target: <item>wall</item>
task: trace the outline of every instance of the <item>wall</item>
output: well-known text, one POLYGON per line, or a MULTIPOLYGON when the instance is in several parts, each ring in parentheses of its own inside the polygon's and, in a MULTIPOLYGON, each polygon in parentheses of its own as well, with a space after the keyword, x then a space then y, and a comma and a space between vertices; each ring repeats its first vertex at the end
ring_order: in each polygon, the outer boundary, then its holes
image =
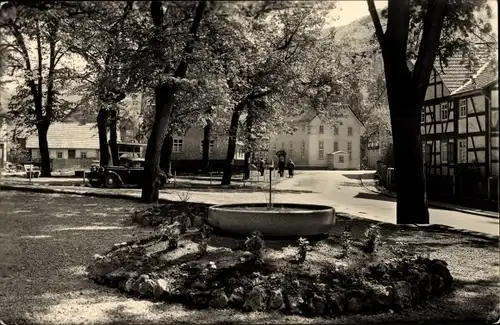
MULTIPOLYGON (((98 150, 94 149, 74 149, 75 151, 75 159, 80 159, 80 156, 81 152, 86 152, 87 154, 86 158, 91 159, 99 159, 99 157, 98 150)), ((68 153, 68 149, 49 149, 49 157, 52 159, 58 159, 57 154, 59 151, 63 154, 61 159, 69 159, 68 153)), ((30 149, 32 156, 32 158, 38 158, 40 157, 40 153, 39 149, 30 149)))
MULTIPOLYGON (((173 136, 174 140, 182 140, 182 152, 172 152, 172 160, 202 160, 202 154, 203 127, 197 126, 193 126, 183 135, 179 135, 173 136)), ((214 135, 212 138, 214 142, 214 145, 209 156, 210 160, 221 160, 226 159, 228 142, 226 137, 214 135)), ((237 159, 243 159, 243 154, 237 145, 237 151, 235 157, 237 159)))
POLYGON ((348 142, 351 142, 351 146, 352 160, 349 161, 347 154, 336 154, 334 163, 335 169, 360 169, 360 144, 362 128, 360 124, 351 112, 349 112, 349 117, 341 119, 341 124, 338 125, 338 135, 334 135, 334 128, 326 125, 317 117, 311 121, 310 128, 311 130, 309 140, 310 155, 309 156, 309 166, 316 167, 327 167, 327 161, 326 154, 334 151, 334 143, 337 142, 339 151, 348 151, 348 142), (324 141, 324 159, 320 159, 319 154, 319 141, 324 141), (324 134, 319 134, 320 125, 324 125, 324 134), (352 127, 352 136, 348 136, 348 127, 352 127), (344 155, 344 163, 342 164, 338 158, 344 155))
POLYGON ((305 167, 309 166, 309 140, 307 123, 304 123, 297 124, 298 130, 292 134, 282 134, 272 137, 270 141, 269 156, 268 158, 277 162, 276 152, 284 149, 287 153, 286 159, 292 159, 297 167, 305 167))

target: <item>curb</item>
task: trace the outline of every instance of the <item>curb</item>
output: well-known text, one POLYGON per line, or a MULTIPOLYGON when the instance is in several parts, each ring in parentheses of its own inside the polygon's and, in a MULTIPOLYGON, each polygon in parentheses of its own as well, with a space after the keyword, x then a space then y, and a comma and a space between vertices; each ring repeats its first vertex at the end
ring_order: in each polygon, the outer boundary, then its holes
MULTIPOLYGON (((457 208, 451 207, 446 207, 438 204, 430 203, 428 200, 428 206, 431 207, 448 210, 453 211, 461 212, 463 213, 475 215, 494 219, 500 219, 500 216, 493 216, 489 214, 473 211, 465 210, 457 208)), ((370 188, 369 188, 364 184, 362 179, 360 178, 361 185, 366 189, 374 193, 375 193, 388 197, 396 198, 396 195, 389 193, 381 191, 374 190, 370 188)))
MULTIPOLYGON (((86 196, 139 201, 141 197, 134 194, 124 193, 111 193, 73 190, 69 189, 63 189, 35 186, 26 186, 16 185, 0 184, 0 190, 46 193, 54 193, 86 196)), ((406 224, 400 225, 387 222, 379 221, 361 217, 346 213, 340 212, 335 213, 340 217, 347 217, 347 218, 382 224, 386 226, 395 228, 413 230, 417 229, 426 230, 448 231, 449 232, 473 236, 478 238, 499 241, 499 236, 492 235, 465 229, 456 228, 449 226, 438 224, 421 225, 413 224, 406 224)), ((164 203, 169 203, 176 202, 176 200, 161 199, 160 197, 159 202, 164 203)), ((205 202, 189 202, 194 204, 213 205, 205 202)))

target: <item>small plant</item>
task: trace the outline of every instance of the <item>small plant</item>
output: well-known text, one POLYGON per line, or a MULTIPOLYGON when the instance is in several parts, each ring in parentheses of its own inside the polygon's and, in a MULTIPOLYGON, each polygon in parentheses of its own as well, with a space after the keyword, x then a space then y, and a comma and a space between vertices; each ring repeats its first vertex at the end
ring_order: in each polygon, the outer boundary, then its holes
POLYGON ((179 199, 180 202, 185 203, 189 202, 192 196, 192 193, 188 190, 180 192, 178 192, 177 195, 179 199))
POLYGON ((204 224, 201 229, 201 240, 198 245, 199 255, 201 256, 205 256, 207 251, 208 243, 211 237, 212 231, 213 233, 213 228, 205 224, 204 224))
POLYGON ((299 248, 297 259, 298 262, 300 263, 304 263, 306 259, 307 252, 309 248, 309 242, 307 239, 300 237, 297 241, 299 248))
POLYGON ((186 233, 187 230, 189 226, 188 221, 189 223, 189 219, 186 213, 182 212, 178 217, 180 224, 180 233, 182 234, 186 233))
POLYGON ((348 256, 352 248, 351 230, 350 226, 347 226, 343 232, 340 239, 341 246, 342 250, 341 257, 345 258, 346 257, 348 256))
POLYGON ((253 231, 250 237, 247 238, 244 244, 245 249, 251 253, 252 255, 252 260, 257 263, 262 264, 263 262, 263 252, 265 245, 262 234, 258 231, 253 231))
POLYGON ((367 229, 364 234, 365 236, 365 241, 362 248, 363 252, 367 253, 368 254, 374 254, 377 249, 380 242, 381 235, 380 232, 380 226, 376 224, 374 224, 367 229))

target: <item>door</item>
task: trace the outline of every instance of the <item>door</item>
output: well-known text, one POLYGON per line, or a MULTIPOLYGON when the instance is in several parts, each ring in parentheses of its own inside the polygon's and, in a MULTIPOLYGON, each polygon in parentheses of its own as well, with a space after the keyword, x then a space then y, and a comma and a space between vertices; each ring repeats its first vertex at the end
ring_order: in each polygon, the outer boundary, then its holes
POLYGON ((68 157, 69 159, 73 159, 76 158, 76 151, 74 150, 68 150, 68 157))

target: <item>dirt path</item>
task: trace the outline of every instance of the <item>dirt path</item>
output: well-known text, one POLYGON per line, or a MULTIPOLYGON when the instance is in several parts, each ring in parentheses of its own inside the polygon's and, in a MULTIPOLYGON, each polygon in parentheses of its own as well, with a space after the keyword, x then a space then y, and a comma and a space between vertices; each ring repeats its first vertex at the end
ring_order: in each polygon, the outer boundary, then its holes
MULTIPOLYGON (((498 276, 498 255, 496 247, 480 241, 462 240, 448 236, 434 237, 425 239, 433 250, 432 255, 448 261, 460 287, 460 291, 439 303, 433 302, 423 310, 416 309, 408 310, 401 314, 385 314, 372 316, 341 318, 333 320, 315 319, 258 313, 244 314, 229 310, 223 311, 210 310, 202 311, 188 310, 180 306, 152 302, 128 297, 115 290, 94 284, 86 279, 84 270, 94 254, 104 252, 114 243, 129 240, 134 236, 149 231, 139 229, 126 224, 128 212, 138 204, 128 201, 76 196, 5 191, 0 194, 0 320, 8 324, 143 324, 146 320, 150 324, 237 322, 254 323, 353 323, 371 321, 412 320, 432 319, 437 314, 457 319, 480 312, 484 313, 493 308, 498 300, 498 288, 495 284, 498 276)), ((406 240, 411 239, 418 241, 423 239, 406 236, 406 240)))

